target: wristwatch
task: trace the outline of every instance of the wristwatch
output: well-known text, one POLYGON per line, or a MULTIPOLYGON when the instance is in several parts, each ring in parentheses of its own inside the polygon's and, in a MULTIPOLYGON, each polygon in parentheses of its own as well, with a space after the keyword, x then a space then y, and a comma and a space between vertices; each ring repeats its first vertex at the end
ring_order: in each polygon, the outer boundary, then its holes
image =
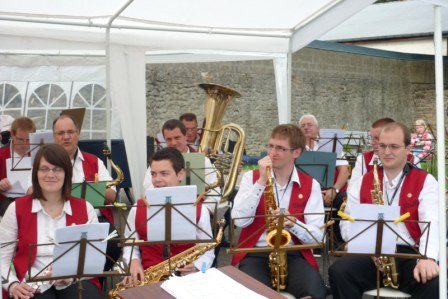
POLYGON ((339 189, 338 189, 334 187, 331 188, 336 192, 334 193, 338 194, 339 193, 339 189))

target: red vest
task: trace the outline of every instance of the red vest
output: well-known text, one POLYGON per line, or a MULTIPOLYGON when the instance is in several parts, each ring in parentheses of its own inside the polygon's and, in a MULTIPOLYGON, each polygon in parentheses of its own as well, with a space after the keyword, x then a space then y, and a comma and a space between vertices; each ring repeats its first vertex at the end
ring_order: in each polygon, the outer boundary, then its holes
POLYGON ((11 155, 10 146, 6 146, 0 149, 0 180, 1 180, 7 177, 6 160, 7 159, 11 158, 11 155))
MULTIPOLYGON (((142 265, 144 269, 146 269, 163 261, 163 251, 164 247, 163 244, 154 244, 152 245, 140 246, 141 253, 142 259, 142 265)), ((135 227, 141 240, 148 240, 147 233, 147 208, 144 202, 141 199, 137 202, 135 222, 135 227)), ((190 248, 196 244, 193 243, 187 243, 183 244, 170 244, 170 255, 171 257, 184 251, 190 248)), ((203 206, 199 203, 196 207, 196 223, 198 223, 201 215, 201 207, 203 206)))
MULTIPOLYGON (((95 181, 95 174, 98 174, 98 159, 99 158, 94 155, 84 152, 82 152, 83 158, 82 164, 85 180, 90 182, 95 181)), ((114 224, 113 211, 111 208, 100 208, 100 210, 104 217, 108 219, 108 221, 112 224, 114 224)))
MULTIPOLYGON (((427 173, 414 167, 411 167, 408 173, 405 177, 402 184, 399 201, 400 211, 401 216, 407 212, 410 212, 410 216, 409 220, 418 220, 419 196, 423 188, 427 173)), ((365 204, 371 204, 372 202, 371 190, 373 189, 373 170, 363 176, 360 192, 360 203, 365 204)), ((406 227, 414 241, 418 244, 421 233, 420 228, 417 222, 405 222, 406 227)), ((383 190, 383 168, 378 168, 378 176, 381 186, 381 190, 383 190)))
MULTIPOLYGON (((291 214, 302 214, 304 211, 311 194, 311 189, 313 181, 312 177, 298 171, 300 185, 296 183, 293 183, 292 191, 288 209, 291 214), (299 194, 303 194, 303 198, 298 199, 299 194)), ((260 227, 265 227, 266 225, 265 217, 255 217, 253 222, 248 226, 242 229, 238 243, 238 248, 250 248, 254 247, 264 230, 259 230, 260 227)), ((311 250, 306 250, 301 250, 301 253, 305 259, 307 261, 319 272, 319 268, 311 250)), ((256 210, 256 216, 265 215, 264 200, 264 193, 260 199, 259 203, 256 210)), ((232 265, 236 265, 245 257, 247 253, 233 253, 232 265)), ((253 182, 255 183, 259 177, 259 171, 253 171, 253 182)), ((301 244, 297 237, 291 234, 294 244, 301 244)), ((305 223, 303 215, 297 216, 297 219, 305 223)))
MULTIPOLYGON (((31 248, 31 264, 33 264, 36 258, 37 250, 36 246, 29 247, 30 244, 37 244, 37 236, 38 232, 37 225, 37 213, 32 213, 32 204, 33 200, 31 196, 25 196, 15 200, 16 208, 16 212, 18 231, 18 242, 16 252, 13 261, 17 277, 21 282, 28 270, 28 255, 31 248)), ((69 199, 73 215, 66 214, 66 226, 69 226, 73 224, 84 224, 88 221, 88 217, 86 205, 86 201, 75 197, 71 197, 69 199)), ((99 281, 96 278, 91 280, 100 290, 99 281)), ((8 298, 7 294, 3 290, 3 298, 8 298)))

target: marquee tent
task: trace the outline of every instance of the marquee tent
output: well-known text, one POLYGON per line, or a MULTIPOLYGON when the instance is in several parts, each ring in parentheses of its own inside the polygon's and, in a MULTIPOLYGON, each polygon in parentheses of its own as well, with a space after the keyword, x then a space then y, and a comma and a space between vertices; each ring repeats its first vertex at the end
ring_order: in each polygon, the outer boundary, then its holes
MULTIPOLYGON (((66 58, 66 63, 60 63, 57 68, 50 69, 46 75, 58 78, 70 76, 83 78, 82 65, 95 65, 101 74, 103 70, 109 110, 113 105, 125 143, 134 191, 137 196, 142 194, 141 184, 146 166, 146 111, 145 66, 147 54, 152 54, 149 61, 177 59, 184 61, 270 59, 274 61, 277 92, 279 123, 290 122, 290 106, 291 54, 305 46, 362 9, 372 4, 375 0, 280 0, 276 1, 238 0, 215 1, 199 0, 80 0, 76 1, 60 0, 0 0, 0 81, 17 80, 22 66, 30 67, 50 62, 54 59, 66 58), (64 72, 58 70, 61 64, 64 72), (8 73, 4 67, 10 67, 8 73)), ((44 75, 38 71, 33 74, 21 74, 38 78, 44 75)), ((447 4, 442 0, 427 0, 437 5, 447 4)), ((106 122, 110 134, 110 112, 106 122)), ((93 80, 102 80, 101 76, 94 76, 93 80)), ((439 120, 443 122, 443 108, 439 120)))

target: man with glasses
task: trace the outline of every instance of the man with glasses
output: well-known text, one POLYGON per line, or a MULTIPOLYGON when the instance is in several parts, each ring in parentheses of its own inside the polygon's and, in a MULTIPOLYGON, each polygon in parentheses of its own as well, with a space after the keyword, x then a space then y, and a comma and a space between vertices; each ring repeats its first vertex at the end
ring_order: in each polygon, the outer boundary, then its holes
MULTIPOLYGON (((242 228, 237 248, 260 248, 267 247, 266 236, 266 230, 261 228, 265 227, 265 204, 264 193, 269 174, 273 177, 274 185, 273 189, 279 210, 271 211, 275 215, 279 215, 281 209, 285 209, 285 215, 303 215, 285 218, 284 229, 288 230, 293 238, 291 244, 313 244, 318 240, 322 240, 323 233, 320 228, 324 222, 324 211, 321 191, 319 183, 311 177, 297 170, 294 164, 295 159, 299 157, 305 147, 305 137, 296 125, 284 124, 273 128, 267 148, 269 154, 258 162, 259 170, 245 173, 234 201, 232 216, 237 226, 242 228), (266 173, 269 167, 271 174, 266 173)), ((287 269, 288 273, 286 291, 297 298, 309 296, 313 298, 326 298, 326 289, 323 281, 318 271, 318 266, 310 250, 287 251, 287 269)), ((239 269, 268 286, 272 286, 269 265, 269 252, 261 253, 237 253, 233 255, 232 265, 239 264, 239 269)))
POLYGON ((198 131, 198 124, 196 115, 193 113, 183 113, 179 118, 179 119, 184 125, 186 129, 186 137, 188 145, 194 149, 196 151, 197 151, 200 143, 200 135, 198 131))
MULTIPOLYGON (((10 181, 7 177, 7 171, 6 160, 14 156, 14 158, 18 160, 23 157, 28 155, 30 149, 29 140, 29 133, 35 132, 36 128, 34 123, 29 117, 19 117, 12 122, 11 127, 11 141, 10 146, 7 146, 0 149, 0 192, 1 190, 0 199, 0 217, 2 217, 10 203, 14 201, 16 197, 20 197, 20 195, 13 197, 7 193, 13 187, 10 181), (12 156, 11 153, 15 153, 12 156)), ((23 195, 25 195, 25 191, 23 195)))
MULTIPOLYGON (((437 262, 439 257, 438 218, 438 184, 433 176, 407 162, 407 156, 410 152, 410 133, 404 124, 394 122, 386 125, 380 132, 378 143, 378 155, 383 167, 378 169, 378 174, 384 199, 384 205, 395 206, 400 206, 400 215, 410 211, 410 221, 398 224, 397 229, 398 234, 409 244, 416 244, 418 250, 422 255, 426 255, 429 259, 395 259, 399 270, 399 289, 412 295, 412 298, 439 298, 439 268, 437 262), (430 232, 421 234, 426 225, 414 221, 421 221, 430 222, 430 232)), ((337 260, 329 269, 330 281, 334 298, 361 298, 364 291, 376 288, 376 267, 371 257, 359 256, 346 256, 337 260)), ((374 178, 372 170, 354 183, 349 190, 348 201, 345 211, 348 215, 354 205, 372 203, 371 191, 374 178)), ((403 240, 398 239, 397 253, 413 253, 413 249, 408 246, 403 240)), ((341 221, 341 229, 344 239, 348 240, 348 221, 341 221)))

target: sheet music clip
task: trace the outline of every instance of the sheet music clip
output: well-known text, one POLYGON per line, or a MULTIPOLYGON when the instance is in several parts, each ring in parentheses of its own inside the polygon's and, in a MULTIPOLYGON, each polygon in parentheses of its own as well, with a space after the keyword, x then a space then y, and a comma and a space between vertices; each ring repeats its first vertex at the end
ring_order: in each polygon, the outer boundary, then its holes
POLYGON ((103 240, 100 242, 104 242, 103 243, 108 241, 109 240, 118 236, 118 234, 117 230, 115 230, 112 232, 103 240))

